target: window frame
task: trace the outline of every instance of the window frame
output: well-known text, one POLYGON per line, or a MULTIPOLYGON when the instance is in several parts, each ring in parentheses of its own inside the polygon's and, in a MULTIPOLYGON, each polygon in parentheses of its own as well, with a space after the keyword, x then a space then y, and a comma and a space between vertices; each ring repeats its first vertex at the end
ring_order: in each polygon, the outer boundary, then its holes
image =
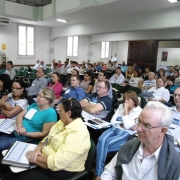
POLYGON ((69 58, 78 58, 79 52, 78 53, 79 49, 79 36, 68 36, 66 39, 66 44, 67 42, 66 49, 66 56, 69 58), (69 56, 68 53, 68 38, 71 37, 72 37, 72 56, 69 56), (77 56, 73 56, 74 46, 74 37, 78 37, 77 51, 77 56))
POLYGON ((34 59, 35 55, 35 26, 31 25, 23 24, 18 24, 17 27, 17 34, 18 32, 17 38, 18 36, 17 45, 18 49, 17 50, 17 56, 20 58, 25 58, 23 57, 29 58, 33 57, 34 59), (26 54, 24 55, 20 55, 19 52, 20 47, 19 46, 19 28, 20 26, 24 26, 26 30, 26 46, 25 44, 26 54), (34 33, 33 34, 33 51, 34 51, 33 55, 27 55, 28 50, 27 46, 28 48, 27 39, 28 39, 27 36, 27 31, 28 27, 33 28, 34 33))
POLYGON ((100 55, 100 59, 109 59, 110 49, 110 42, 109 41, 103 41, 101 43, 100 55), (108 56, 107 57, 103 57, 101 56, 102 54, 102 43, 105 42, 105 47, 104 56, 106 53, 106 43, 108 42, 109 44, 108 56))

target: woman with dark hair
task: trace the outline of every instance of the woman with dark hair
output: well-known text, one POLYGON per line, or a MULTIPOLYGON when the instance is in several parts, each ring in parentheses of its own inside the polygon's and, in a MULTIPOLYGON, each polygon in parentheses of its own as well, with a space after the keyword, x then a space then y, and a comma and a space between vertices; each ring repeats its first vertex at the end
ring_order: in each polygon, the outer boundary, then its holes
POLYGON ((111 122, 113 125, 113 127, 107 130, 99 137, 98 142, 96 149, 97 150, 96 157, 96 171, 95 175, 97 176, 95 180, 98 180, 104 169, 105 160, 108 152, 114 152, 119 150, 122 146, 128 139, 130 135, 135 133, 136 132, 135 127, 135 123, 134 119, 137 118, 142 110, 140 106, 139 108, 139 103, 137 95, 134 91, 127 91, 124 95, 124 104, 120 104, 118 108, 113 116, 111 120, 111 122))
POLYGON ((16 119, 16 116, 21 112, 26 109, 28 105, 27 100, 27 93, 25 89, 25 84, 23 80, 17 80, 13 82, 12 87, 12 93, 9 94, 4 96, 0 99, 0 102, 1 114, 5 115, 5 117, 10 117, 8 118, 16 119))
POLYGON ((179 71, 180 70, 176 69, 174 70, 175 84, 177 83, 179 85, 180 82, 179 71))
POLYGON ((47 86, 52 89, 53 89, 55 96, 56 100, 57 99, 61 96, 62 92, 62 90, 61 77, 59 73, 55 72, 53 72, 51 76, 52 80, 52 82, 47 86))
POLYGON ((142 86, 143 80, 141 76, 140 70, 136 69, 134 69, 133 72, 133 77, 132 75, 129 81, 129 85, 131 86, 140 88, 142 86))
POLYGON ((133 74, 133 70, 132 66, 128 66, 128 68, 126 72, 126 78, 129 79, 130 79, 133 74))
POLYGON ((92 81, 92 72, 90 71, 88 71, 84 73, 84 80, 81 81, 80 85, 84 90, 87 94, 90 94, 92 89, 93 89, 93 85, 94 85, 92 81))
POLYGON ((3 74, 6 70, 6 64, 2 63, 1 65, 0 63, 0 74, 3 74))
POLYGON ((82 111, 80 103, 74 98, 67 99, 62 99, 59 109, 59 113, 60 119, 51 129, 49 133, 38 145, 34 151, 29 151, 25 154, 30 163, 35 164, 39 167, 19 173, 13 173, 9 171, 6 174, 2 175, 1 180, 11 179, 18 180, 30 180, 34 179, 53 180, 64 180, 83 170, 90 146, 90 138, 89 133, 86 126, 83 122, 81 118, 81 113, 82 111))
MULTIPOLYGON (((29 106, 27 108, 17 115, 16 122, 16 127, 17 127, 13 134, 3 134, 0 138, 0 151, 7 149, 16 141, 24 141, 34 138, 32 139, 37 139, 37 142, 45 137, 49 132, 51 128, 57 120, 57 115, 55 109, 51 107, 55 97, 52 89, 46 87, 41 89, 37 97, 37 101, 29 106)), ((14 82, 13 84, 13 92, 16 88, 16 91, 21 91, 21 88, 14 85, 14 82)))
POLYGON ((5 74, 1 74, 0 77, 0 98, 2 98, 2 96, 9 94, 11 91, 11 81, 9 75, 5 74))
POLYGON ((144 80, 148 80, 148 74, 150 71, 150 69, 149 68, 145 68, 145 70, 143 74, 142 73, 142 77, 144 80))
POLYGON ((169 76, 165 79, 167 80, 164 86, 165 88, 169 90, 170 94, 170 98, 169 103, 173 103, 174 105, 174 97, 173 96, 174 92, 178 87, 177 83, 176 85, 175 82, 175 77, 173 76, 169 76))
POLYGON ((162 78, 165 82, 166 78, 164 69, 159 69, 157 73, 156 74, 155 80, 156 79, 157 80, 158 78, 162 78))

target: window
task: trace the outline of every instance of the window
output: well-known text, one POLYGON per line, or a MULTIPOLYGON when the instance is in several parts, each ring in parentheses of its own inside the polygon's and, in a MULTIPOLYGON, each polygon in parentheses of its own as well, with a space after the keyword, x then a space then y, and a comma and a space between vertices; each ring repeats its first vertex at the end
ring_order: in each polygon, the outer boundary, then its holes
POLYGON ((101 58, 108 58, 109 56, 109 42, 102 42, 101 47, 101 58))
POLYGON ((33 56, 34 54, 34 27, 30 26, 23 25, 19 25, 18 28, 18 33, 19 31, 18 37, 18 41, 19 39, 18 44, 19 42, 18 47, 18 55, 23 56, 33 56))
POLYGON ((67 38, 67 56, 73 57, 77 57, 78 55, 78 36, 71 36, 67 38))

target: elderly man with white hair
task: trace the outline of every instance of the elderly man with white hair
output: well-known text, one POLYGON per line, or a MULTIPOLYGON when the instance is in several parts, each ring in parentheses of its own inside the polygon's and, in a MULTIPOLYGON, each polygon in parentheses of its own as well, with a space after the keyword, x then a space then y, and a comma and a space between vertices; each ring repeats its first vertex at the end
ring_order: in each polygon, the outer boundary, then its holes
POLYGON ((137 126, 136 131, 137 129, 138 139, 133 139, 128 141, 119 151, 116 155, 106 167, 102 175, 101 176, 101 180, 132 180, 136 179, 141 180, 180 180, 180 156, 176 151, 174 147, 174 140, 172 136, 167 134, 166 133, 171 124, 173 118, 170 109, 166 106, 159 102, 152 101, 147 104, 140 114, 135 120, 137 126))

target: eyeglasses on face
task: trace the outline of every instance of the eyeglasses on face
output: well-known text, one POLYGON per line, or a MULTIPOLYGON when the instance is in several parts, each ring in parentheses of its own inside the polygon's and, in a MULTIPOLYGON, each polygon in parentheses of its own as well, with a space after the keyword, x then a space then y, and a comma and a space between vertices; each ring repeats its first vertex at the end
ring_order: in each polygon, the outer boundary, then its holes
POLYGON ((140 121, 138 120, 140 119, 136 118, 134 119, 136 126, 140 126, 141 124, 141 128, 145 131, 149 131, 154 128, 165 127, 163 126, 152 126, 148 124, 144 124, 140 121))

